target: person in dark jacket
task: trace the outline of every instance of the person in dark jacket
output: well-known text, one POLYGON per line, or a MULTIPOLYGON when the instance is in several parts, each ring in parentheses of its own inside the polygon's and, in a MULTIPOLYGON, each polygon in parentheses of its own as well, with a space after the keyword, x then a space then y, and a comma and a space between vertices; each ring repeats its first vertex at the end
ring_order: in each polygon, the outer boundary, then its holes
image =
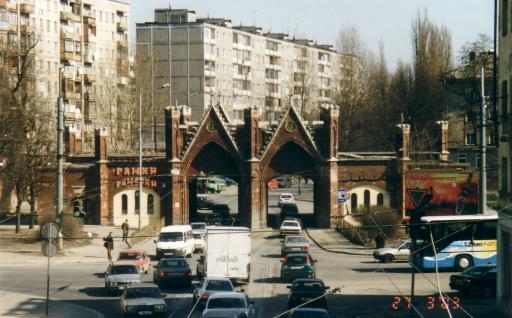
POLYGON ((112 234, 112 232, 109 232, 108 236, 104 238, 103 237, 104 242, 104 246, 107 250, 107 254, 109 262, 112 262, 112 251, 114 248, 114 244, 112 234))
POLYGON ((382 232, 379 232, 375 238, 376 249, 379 249, 384 247, 385 245, 385 240, 382 232))

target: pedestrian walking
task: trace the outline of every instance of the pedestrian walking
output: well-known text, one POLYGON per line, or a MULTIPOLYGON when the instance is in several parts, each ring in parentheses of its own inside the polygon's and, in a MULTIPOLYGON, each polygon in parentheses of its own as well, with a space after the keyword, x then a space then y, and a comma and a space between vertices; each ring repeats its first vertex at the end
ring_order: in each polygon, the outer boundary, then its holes
POLYGON ((125 242, 127 242, 128 235, 129 231, 129 227, 128 220, 127 218, 123 224, 122 222, 122 233, 123 235, 122 240, 125 242))
POLYGON ((109 262, 112 263, 112 251, 114 248, 114 244, 112 234, 112 232, 109 232, 108 236, 104 238, 103 237, 104 242, 104 246, 107 250, 107 254, 109 262))
POLYGON ((385 240, 382 232, 379 232, 375 238, 375 244, 377 249, 383 248, 385 245, 385 240))

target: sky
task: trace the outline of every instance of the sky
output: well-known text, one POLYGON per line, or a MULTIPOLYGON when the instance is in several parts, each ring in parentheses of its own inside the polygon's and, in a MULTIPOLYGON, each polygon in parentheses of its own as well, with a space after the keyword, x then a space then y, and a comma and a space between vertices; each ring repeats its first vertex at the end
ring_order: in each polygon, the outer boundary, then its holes
POLYGON ((162 7, 185 8, 196 11, 198 16, 218 17, 231 19, 233 24, 256 25, 262 27, 264 31, 283 32, 293 36, 309 38, 323 44, 335 44, 339 29, 345 26, 354 26, 358 29, 362 39, 368 48, 374 52, 378 51, 380 41, 383 45, 388 66, 393 69, 399 59, 409 62, 412 56, 411 41, 411 23, 420 10, 426 10, 431 20, 438 25, 445 25, 451 33, 454 57, 457 58, 459 50, 464 43, 475 40, 480 32, 493 37, 494 1, 486 0, 311 0, 259 0, 255 1, 237 0, 177 0, 173 1, 157 0, 124 0, 131 4, 131 38, 134 42, 135 23, 153 21, 155 8, 162 7))

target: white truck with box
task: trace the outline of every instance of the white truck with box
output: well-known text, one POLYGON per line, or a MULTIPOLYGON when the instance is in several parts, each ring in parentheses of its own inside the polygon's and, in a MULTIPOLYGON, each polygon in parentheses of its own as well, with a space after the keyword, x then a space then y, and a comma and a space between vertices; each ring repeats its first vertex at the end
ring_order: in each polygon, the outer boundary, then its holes
POLYGON ((219 276, 228 278, 236 284, 244 284, 249 283, 250 275, 250 260, 251 244, 250 229, 246 227, 212 226, 206 227, 205 249, 204 258, 202 258, 202 263, 198 264, 198 273, 207 276, 219 276))

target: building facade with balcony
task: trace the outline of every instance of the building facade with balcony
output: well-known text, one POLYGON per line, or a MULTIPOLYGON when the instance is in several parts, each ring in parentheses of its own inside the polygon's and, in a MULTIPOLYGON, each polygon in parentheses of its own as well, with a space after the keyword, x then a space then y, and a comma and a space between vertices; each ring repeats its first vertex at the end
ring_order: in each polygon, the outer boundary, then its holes
POLYGON ((48 111, 53 113, 48 122, 54 121, 55 104, 59 94, 64 100, 66 125, 74 126, 82 133, 83 151, 92 152, 93 134, 95 127, 110 127, 120 111, 119 100, 128 81, 128 37, 129 5, 121 1, 111 0, 52 0, 46 1, 24 0, 0 0, 0 37, 5 37, 7 46, 13 46, 17 37, 30 37, 36 45, 32 52, 35 57, 34 61, 35 79, 34 87, 37 95, 47 106, 48 111))
POLYGON ((343 56, 335 51, 333 47, 328 45, 316 45, 313 41, 293 39, 282 33, 264 33, 261 28, 253 26, 233 26, 230 20, 219 18, 198 18, 195 12, 185 9, 155 9, 155 22, 137 23, 136 57, 139 68, 142 72, 150 96, 146 106, 159 111, 169 105, 187 105, 192 108, 192 120, 199 120, 210 104, 221 104, 234 120, 243 120, 242 111, 248 105, 261 107, 266 120, 275 121, 283 109, 291 104, 301 110, 312 112, 322 104, 331 102, 337 75, 343 56))
POLYGON ((499 216, 498 239, 498 278, 497 299, 501 304, 506 316, 510 316, 512 311, 512 209, 510 206, 512 202, 511 180, 512 160, 511 156, 512 152, 512 135, 510 119, 512 82, 512 33, 511 12, 512 4, 510 0, 499 0, 498 41, 499 41, 498 60, 498 96, 500 96, 498 106, 499 129, 498 150, 499 198, 502 209, 499 216))

